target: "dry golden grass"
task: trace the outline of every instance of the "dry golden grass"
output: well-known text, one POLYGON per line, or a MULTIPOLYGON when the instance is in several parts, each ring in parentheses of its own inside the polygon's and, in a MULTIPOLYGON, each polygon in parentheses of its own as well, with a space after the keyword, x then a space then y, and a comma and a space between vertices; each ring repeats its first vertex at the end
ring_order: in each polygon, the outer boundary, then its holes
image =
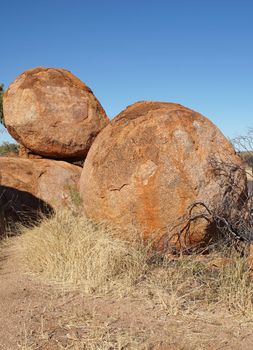
POLYGON ((90 293, 96 291, 106 291, 113 288, 115 284, 121 285, 125 287, 132 284, 144 271, 146 267, 147 253, 147 249, 140 241, 133 244, 116 238, 114 230, 110 229, 104 224, 98 225, 83 217, 75 216, 69 211, 63 211, 57 213, 53 218, 44 220, 40 226, 29 229, 24 229, 20 238, 23 258, 26 265, 30 272, 39 275, 48 280, 65 283, 74 286, 81 286, 86 292, 90 293))
POLYGON ((217 295, 219 302, 225 305, 231 311, 247 316, 253 316, 253 284, 251 272, 247 266, 246 259, 234 254, 234 264, 227 266, 220 270, 219 275, 218 295, 217 295))
POLYGON ((227 247, 215 249, 210 254, 173 257, 169 256, 159 260, 150 259, 150 251, 142 242, 135 239, 130 242, 117 238, 117 232, 104 225, 98 225, 83 217, 75 216, 70 212, 65 211, 56 214, 53 218, 44 220, 41 225, 32 229, 24 229, 20 239, 20 243, 23 260, 29 272, 37 275, 46 280, 59 282, 69 286, 78 287, 87 293, 106 293, 111 292, 123 295, 127 293, 134 298, 145 298, 162 306, 169 315, 189 314, 217 307, 222 308, 234 313, 246 316, 253 315, 253 285, 251 281, 251 277, 246 265, 246 258, 240 257, 235 249, 227 247), (230 263, 220 268, 213 266, 212 261, 225 257, 229 258, 230 263))
POLYGON ((42 349, 67 349, 106 350, 119 349, 138 350, 157 349, 153 346, 163 340, 168 346, 173 345, 172 349, 189 350, 220 348, 226 343, 230 349, 237 350, 242 338, 246 339, 251 331, 253 316, 253 288, 250 272, 247 268, 246 257, 242 257, 234 248, 220 245, 212 248, 208 254, 184 255, 159 257, 151 255, 151 250, 139 240, 125 241, 117 235, 122 233, 103 224, 98 225, 87 219, 65 211, 57 213, 53 218, 44 220, 38 227, 23 230, 22 234, 14 240, 19 248, 18 252, 24 263, 28 272, 37 275, 41 280, 58 282, 64 288, 55 288, 54 284, 47 284, 35 279, 28 278, 43 287, 30 295, 35 295, 34 308, 30 310, 26 320, 20 347, 25 350, 42 349), (225 256, 225 266, 217 267, 225 256), (41 299, 38 307, 38 294, 41 299))
POLYGON ((156 267, 151 270, 147 282, 149 283, 151 292, 157 295, 164 307, 170 315, 177 315, 182 314, 187 315, 191 315, 195 313, 210 311, 218 308, 243 316, 253 316, 253 285, 250 272, 247 267, 246 258, 240 257, 238 253, 232 248, 227 248, 213 252, 206 256, 183 256, 177 260, 173 261, 165 259, 161 267, 156 267), (228 263, 222 267, 216 267, 213 262, 223 260, 225 254, 229 255, 228 263))

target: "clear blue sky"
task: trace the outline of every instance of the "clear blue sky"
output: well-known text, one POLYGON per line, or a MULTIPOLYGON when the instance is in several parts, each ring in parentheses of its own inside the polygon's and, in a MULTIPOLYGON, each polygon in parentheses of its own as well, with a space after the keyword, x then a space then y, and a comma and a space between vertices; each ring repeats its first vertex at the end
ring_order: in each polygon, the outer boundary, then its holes
MULTIPOLYGON (((37 66, 62 67, 71 71, 91 87, 110 117, 113 117, 128 105, 139 100, 155 100, 177 102, 196 110, 207 116, 229 137, 245 133, 248 127, 253 126, 253 0, 247 0, 205 0, 96 0, 67 0, 9 0, 1 2, 1 30, 0 81, 7 87, 15 77, 26 69, 37 66)), ((1 134, 0 140, 9 139, 5 134, 1 134)))

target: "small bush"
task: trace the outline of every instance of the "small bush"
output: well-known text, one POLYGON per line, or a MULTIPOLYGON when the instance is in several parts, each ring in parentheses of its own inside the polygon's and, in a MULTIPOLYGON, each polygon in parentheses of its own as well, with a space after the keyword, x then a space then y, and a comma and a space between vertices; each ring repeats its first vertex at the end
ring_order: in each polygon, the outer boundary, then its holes
POLYGON ((9 153, 14 153, 18 154, 19 146, 19 145, 14 143, 10 143, 5 141, 6 142, 3 142, 0 146, 0 157, 1 155, 3 156, 9 153))

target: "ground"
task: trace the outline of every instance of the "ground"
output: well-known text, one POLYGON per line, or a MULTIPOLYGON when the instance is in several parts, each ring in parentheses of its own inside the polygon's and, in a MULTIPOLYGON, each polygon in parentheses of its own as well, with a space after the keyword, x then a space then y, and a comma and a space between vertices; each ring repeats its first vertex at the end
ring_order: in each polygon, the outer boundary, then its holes
POLYGON ((252 329, 253 319, 238 317, 218 308, 218 304, 215 309, 186 314, 168 312, 167 306, 147 299, 124 294, 116 298, 111 295, 84 296, 80 291, 67 290, 58 285, 45 283, 32 276, 25 273, 15 246, 15 237, 7 244, 1 248, 0 258, 0 349, 7 350, 29 350, 38 349, 42 350, 65 349, 92 349, 111 350, 115 349, 180 350, 200 349, 215 350, 221 349, 228 350, 251 350, 253 346, 253 334, 252 329))

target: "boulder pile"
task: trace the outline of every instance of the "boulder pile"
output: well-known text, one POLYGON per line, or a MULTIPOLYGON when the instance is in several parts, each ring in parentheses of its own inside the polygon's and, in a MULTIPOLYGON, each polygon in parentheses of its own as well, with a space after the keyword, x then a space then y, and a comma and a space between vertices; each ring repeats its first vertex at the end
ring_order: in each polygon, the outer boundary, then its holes
POLYGON ((16 78, 5 93, 3 104, 5 124, 10 134, 20 145, 19 157, 8 158, 0 157, 0 201, 2 205, 8 203, 6 211, 13 213, 13 209, 22 215, 48 206, 49 210, 71 205, 71 193, 78 190, 78 183, 82 168, 74 164, 78 163, 82 164, 92 143, 97 134, 110 122, 104 110, 90 89, 80 80, 67 70, 61 69, 37 67, 26 71, 16 78))
POLYGON ((191 214, 196 215, 196 220, 192 220, 188 226, 184 226, 183 218, 189 215, 188 209, 193 203, 202 202, 211 210, 222 208, 222 215, 227 218, 239 212, 247 188, 246 177, 242 162, 235 152, 232 146, 215 125, 199 113, 175 103, 150 102, 138 102, 128 107, 110 122, 101 105, 87 86, 65 69, 35 68, 22 73, 9 87, 4 96, 4 111, 5 123, 11 135, 21 144, 19 158, 0 158, 0 186, 2 194, 0 204, 13 200, 18 210, 30 208, 46 212, 45 207, 53 210, 66 205, 71 206, 71 190, 79 191, 83 205, 83 214, 96 221, 103 221, 122 228, 122 232, 133 231, 146 239, 154 239, 157 249, 190 247, 204 243, 216 234, 215 224, 199 216, 194 210, 191 214), (83 169, 74 162, 85 161, 83 169))

